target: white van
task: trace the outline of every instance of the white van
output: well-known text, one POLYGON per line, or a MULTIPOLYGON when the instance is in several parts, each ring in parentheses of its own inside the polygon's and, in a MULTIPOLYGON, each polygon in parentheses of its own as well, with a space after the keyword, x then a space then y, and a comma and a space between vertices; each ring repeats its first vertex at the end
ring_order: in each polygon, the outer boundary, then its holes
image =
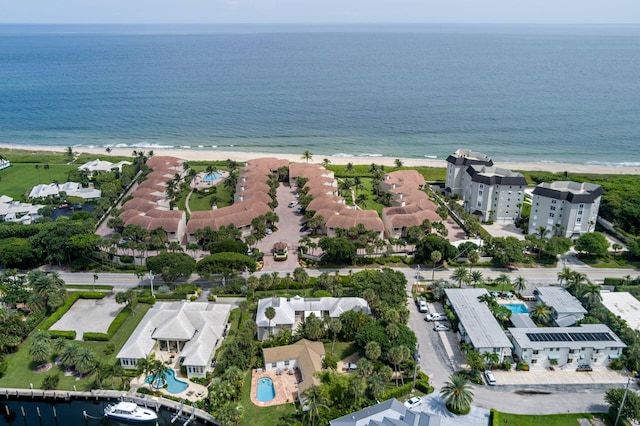
POLYGON ((494 376, 491 371, 488 370, 484 372, 484 374, 487 384, 491 386, 495 386, 496 385, 496 381, 494 376))
POLYGON ((424 313, 428 312, 428 307, 426 301, 420 301, 418 307, 419 312, 424 313))

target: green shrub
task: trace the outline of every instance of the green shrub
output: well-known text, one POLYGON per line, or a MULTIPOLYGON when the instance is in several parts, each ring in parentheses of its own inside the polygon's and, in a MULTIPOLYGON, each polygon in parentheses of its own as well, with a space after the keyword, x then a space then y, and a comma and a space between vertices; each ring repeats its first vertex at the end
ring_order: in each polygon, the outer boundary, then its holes
POLYGON ((156 298, 151 296, 142 296, 138 298, 138 302, 140 303, 151 304, 151 305, 155 304, 156 300, 156 298))
POLYGON ((462 408, 464 409, 459 410, 455 409, 447 404, 446 405, 447 409, 452 413, 458 415, 465 415, 469 413, 471 409, 471 407, 469 406, 462 408))
POLYGON ((187 296, 185 295, 196 293, 198 289, 198 286, 194 284, 181 284, 176 286, 173 292, 174 295, 179 296, 187 296))
POLYGON ((434 389, 428 382, 428 380, 425 381, 421 380, 422 381, 417 381, 416 384, 415 388, 420 391, 426 394, 431 394, 434 390, 434 389))
POLYGON ((5 373, 6 372, 8 367, 8 363, 4 355, 0 355, 0 377, 2 377, 5 373))
POLYGON ((490 423, 489 421, 490 426, 496 426, 500 425, 500 412, 495 409, 491 408, 490 411, 490 423))
POLYGON ((624 279, 623 278, 619 278, 605 277, 604 280, 604 285, 612 286, 616 286, 623 285, 624 281, 624 279))
POLYGON ((83 340, 86 341, 109 341, 109 335, 105 333, 97 332, 84 332, 83 335, 83 340))
POLYGON ((110 343, 107 344, 103 352, 104 352, 105 355, 110 355, 114 353, 115 351, 115 344, 110 342, 110 343))
POLYGON ((107 332, 109 339, 111 339, 130 315, 131 311, 129 307, 125 307, 114 319, 110 325, 107 332))
POLYGON ((519 371, 529 371, 529 366, 527 362, 521 361, 516 366, 516 370, 519 371))
POLYGON ((381 398, 382 402, 392 398, 399 398, 410 393, 413 387, 413 383, 408 383, 401 386, 390 390, 384 393, 381 398))
POLYGON ((118 257, 121 263, 126 264, 133 264, 134 258, 131 256, 127 256, 123 255, 118 257))
POLYGON ((56 374, 51 374, 53 375, 48 375, 44 377, 44 379, 42 383, 42 389, 47 390, 49 390, 56 389, 59 383, 60 377, 56 374))
POLYGON ((52 339, 58 338, 62 338, 70 340, 74 340, 76 337, 76 331, 74 330, 47 330, 48 334, 50 335, 52 339))

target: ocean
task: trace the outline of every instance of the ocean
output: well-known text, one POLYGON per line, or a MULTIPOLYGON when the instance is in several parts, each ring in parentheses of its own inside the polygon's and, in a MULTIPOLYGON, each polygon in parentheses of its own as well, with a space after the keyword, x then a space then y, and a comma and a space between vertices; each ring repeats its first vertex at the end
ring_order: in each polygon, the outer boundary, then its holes
POLYGON ((556 162, 581 164, 640 165, 640 26, 482 25, 208 25, 176 26, 0 25, 0 143, 30 146, 124 147, 134 149, 172 148, 300 154, 307 149, 317 156, 327 155, 444 158, 460 146, 480 151, 499 161, 556 162))

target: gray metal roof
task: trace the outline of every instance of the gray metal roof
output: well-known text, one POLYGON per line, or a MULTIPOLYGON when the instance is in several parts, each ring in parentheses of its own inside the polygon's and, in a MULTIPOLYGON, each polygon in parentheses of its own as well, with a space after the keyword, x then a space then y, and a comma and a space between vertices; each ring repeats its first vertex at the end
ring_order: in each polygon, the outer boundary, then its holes
POLYGON ((542 301, 554 309, 558 316, 563 316, 563 314, 572 314, 570 313, 586 314, 587 312, 578 299, 573 296, 563 287, 552 287, 536 287, 534 293, 540 301, 542 301))
POLYGON ((571 349, 592 348, 596 349, 615 348, 625 348, 626 346, 605 324, 586 324, 579 327, 549 327, 517 328, 509 328, 512 338, 517 345, 524 349, 528 349, 541 350, 551 348, 567 348, 571 349))
POLYGON ((537 327, 536 325, 530 317, 529 314, 524 313, 520 314, 512 314, 510 318, 511 321, 516 328, 533 328, 537 327))
POLYGON ((478 300, 479 297, 489 293, 484 289, 445 289, 448 300, 458 316, 472 343, 475 348, 510 348, 513 346, 486 304, 478 300))
POLYGON ((526 178, 522 174, 506 169, 494 167, 480 166, 471 165, 465 171, 472 177, 472 181, 490 185, 506 185, 527 186, 526 178))
POLYGON ((381 425, 388 426, 440 426, 442 417, 422 412, 415 412, 407 409, 404 404, 395 399, 391 399, 383 402, 333 420, 329 422, 329 426, 377 426, 381 425))

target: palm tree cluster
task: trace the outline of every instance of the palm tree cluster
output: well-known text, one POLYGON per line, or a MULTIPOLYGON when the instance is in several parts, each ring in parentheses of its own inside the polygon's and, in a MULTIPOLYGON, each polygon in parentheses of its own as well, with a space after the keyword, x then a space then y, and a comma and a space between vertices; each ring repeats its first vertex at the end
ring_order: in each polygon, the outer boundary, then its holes
POLYGON ((62 305, 66 297, 65 283, 57 272, 47 273, 37 269, 31 271, 27 276, 28 284, 32 292, 28 303, 33 310, 41 310, 50 313, 62 305))

